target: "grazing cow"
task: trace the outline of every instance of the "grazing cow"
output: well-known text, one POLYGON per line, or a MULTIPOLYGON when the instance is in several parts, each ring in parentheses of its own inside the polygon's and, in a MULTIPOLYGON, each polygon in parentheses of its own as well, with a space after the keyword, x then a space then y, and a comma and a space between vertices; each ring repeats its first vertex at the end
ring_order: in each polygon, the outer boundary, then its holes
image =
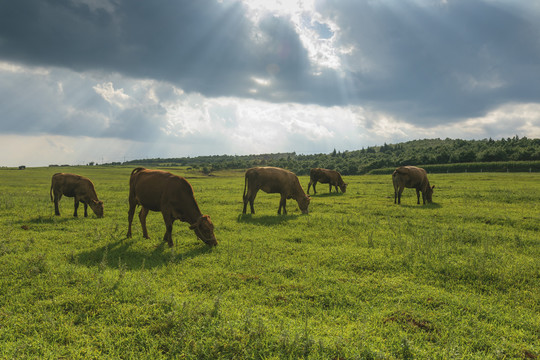
POLYGON ((286 200, 294 198, 297 202, 303 214, 307 214, 310 201, 310 197, 306 195, 301 185, 297 176, 293 173, 284 169, 273 167, 255 167, 247 170, 245 174, 245 184, 243 198, 244 205, 242 214, 246 214, 247 204, 249 200, 252 215, 255 213, 253 205, 257 193, 260 189, 267 193, 281 193, 281 198, 278 210, 279 215, 283 207, 283 213, 287 215, 286 206, 286 200))
POLYGON ((85 177, 79 175, 66 173, 55 173, 52 177, 50 192, 51 201, 54 201, 55 211, 55 215, 60 215, 59 208, 59 202, 63 195, 69 197, 74 197, 74 217, 78 216, 77 211, 81 201, 84 205, 84 216, 88 217, 87 209, 89 205, 98 218, 103 217, 103 202, 98 199, 92 181, 85 177))
POLYGON ((348 184, 344 182, 342 178, 340 173, 334 170, 330 170, 321 168, 312 168, 310 171, 310 181, 308 185, 308 195, 311 186, 313 185, 314 194, 316 194, 316 186, 315 188, 317 182, 324 183, 328 183, 330 193, 333 185, 335 188, 336 192, 338 192, 338 186, 341 191, 345 194, 348 184))
POLYGON ((198 238, 208 245, 213 246, 218 245, 213 231, 214 227, 209 216, 202 214, 194 197, 192 186, 185 178, 166 172, 158 170, 149 170, 141 167, 133 169, 130 179, 128 222, 127 238, 131 237, 131 227, 136 206, 141 205, 139 216, 142 227, 144 238, 149 238, 146 226, 146 216, 150 210, 161 212, 166 226, 166 231, 163 239, 171 247, 173 246, 172 235, 173 222, 177 219, 190 224, 190 229, 194 231, 198 238))
POLYGON ((419 197, 420 199, 420 192, 422 192, 423 205, 427 202, 432 203, 433 186, 431 187, 425 170, 424 169, 412 166, 403 166, 398 168, 393 172, 392 176, 395 193, 394 203, 400 204, 401 196, 404 188, 415 188, 417 196, 417 204, 420 204, 419 197))

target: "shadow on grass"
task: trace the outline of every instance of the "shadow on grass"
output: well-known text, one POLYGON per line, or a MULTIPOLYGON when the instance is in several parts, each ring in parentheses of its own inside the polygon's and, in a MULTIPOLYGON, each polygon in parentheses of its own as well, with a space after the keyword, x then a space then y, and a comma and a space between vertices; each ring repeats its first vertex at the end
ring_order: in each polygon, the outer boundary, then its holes
POLYGON ((322 193, 320 192, 316 194, 310 194, 310 197, 335 197, 342 196, 345 194, 341 192, 331 192, 322 193))
POLYGON ((96 266, 112 268, 118 268, 122 266, 132 270, 143 269, 150 269, 164 265, 171 261, 180 262, 212 251, 213 249, 203 244, 195 248, 186 250, 182 252, 178 252, 178 247, 169 248, 165 242, 161 242, 150 252, 143 249, 139 250, 135 250, 131 247, 134 243, 142 241, 156 241, 142 238, 141 238, 139 239, 120 239, 99 248, 88 251, 84 251, 75 255, 73 259, 75 263, 84 265, 89 267, 96 266))
POLYGON ((22 219, 15 221, 15 223, 28 224, 58 224, 75 221, 79 221, 85 217, 83 216, 75 217, 71 216, 67 217, 51 216, 38 216, 33 218, 27 219, 22 219))
POLYGON ((297 219, 299 215, 270 215, 256 216, 252 214, 240 214, 237 219, 237 223, 242 223, 255 224, 269 226, 273 226, 281 224, 286 223, 291 220, 297 219))
POLYGON ((443 206, 437 203, 433 203, 424 205, 420 204, 403 204, 403 201, 400 205, 396 205, 398 206, 406 208, 416 209, 427 210, 438 209, 442 207, 443 206))

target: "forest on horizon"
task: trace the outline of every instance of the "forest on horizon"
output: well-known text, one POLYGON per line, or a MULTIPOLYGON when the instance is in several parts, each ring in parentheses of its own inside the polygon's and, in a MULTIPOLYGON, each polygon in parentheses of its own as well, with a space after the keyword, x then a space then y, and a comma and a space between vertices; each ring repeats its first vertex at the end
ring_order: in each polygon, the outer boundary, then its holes
POLYGON ((102 165, 180 166, 185 166, 200 170, 208 174, 214 171, 230 169, 244 169, 256 166, 275 166, 288 169, 299 175, 308 175, 311 168, 318 167, 336 170, 345 175, 357 175, 385 171, 389 168, 405 165, 415 165, 422 166, 431 172, 446 172, 452 169, 456 172, 471 171, 540 171, 540 139, 519 138, 517 135, 511 138, 474 140, 448 139, 432 139, 414 140, 402 143, 373 146, 351 151, 334 151, 328 154, 297 154, 296 152, 246 155, 220 155, 189 157, 142 159, 127 161, 123 163, 111 163, 102 165))

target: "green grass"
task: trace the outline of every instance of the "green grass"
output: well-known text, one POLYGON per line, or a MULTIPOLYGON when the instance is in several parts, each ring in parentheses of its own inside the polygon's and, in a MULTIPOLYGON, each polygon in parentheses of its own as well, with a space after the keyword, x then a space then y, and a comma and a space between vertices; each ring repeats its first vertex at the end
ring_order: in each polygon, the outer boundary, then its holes
MULTIPOLYGON (((76 167, 61 170, 86 175, 94 181, 99 198, 105 202, 105 217, 98 220, 89 208, 90 217, 73 218, 73 199, 64 197, 60 203, 61 216, 56 217, 49 198, 50 178, 57 169, 0 170, 0 358, 57 358, 292 359, 535 359, 540 355, 540 174, 531 173, 430 174, 430 182, 435 185, 434 205, 419 206, 413 189, 405 189, 401 206, 393 205, 393 189, 389 175, 355 176, 344 177, 349 183, 347 194, 328 194, 326 185, 319 185, 319 193, 311 198, 310 215, 302 215, 293 199, 287 202, 289 215, 277 216, 279 196, 259 192, 255 201, 256 215, 242 215, 243 171, 231 171, 208 177, 179 168, 172 172, 188 177, 202 212, 211 216, 220 246, 211 249, 205 246, 184 223, 174 222, 173 249, 161 242, 165 230, 161 214, 150 213, 147 220, 150 239, 143 239, 137 216, 134 220, 133 238, 126 240, 128 183, 131 168, 76 167)), ((305 189, 309 178, 300 177, 305 189)))

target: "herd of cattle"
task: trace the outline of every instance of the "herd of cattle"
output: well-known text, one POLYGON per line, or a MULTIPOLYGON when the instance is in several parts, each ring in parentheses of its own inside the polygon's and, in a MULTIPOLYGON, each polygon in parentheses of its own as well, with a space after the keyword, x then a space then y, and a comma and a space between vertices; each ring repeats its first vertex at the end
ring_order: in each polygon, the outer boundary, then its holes
MULTIPOLYGON (((194 197, 192 186, 185 178, 160 170, 151 170, 139 167, 131 172, 129 184, 128 238, 132 236, 131 228, 136 206, 141 205, 139 215, 144 237, 149 238, 146 226, 146 217, 149 211, 158 211, 162 213, 166 228, 164 239, 172 248, 172 227, 175 219, 188 223, 199 239, 209 246, 217 245, 214 228, 209 216, 202 214, 194 197)), ((310 201, 309 191, 312 185, 315 195, 317 182, 329 185, 330 193, 333 186, 338 192, 338 187, 345 194, 347 187, 338 171, 318 168, 311 169, 308 187, 308 194, 305 193, 296 174, 284 169, 275 167, 257 167, 246 170, 243 198, 243 211, 245 215, 249 201, 251 213, 255 213, 253 204, 258 191, 262 190, 267 193, 279 193, 281 197, 277 214, 286 213, 286 199, 295 199, 302 213, 307 214, 310 201)), ((76 218, 80 201, 84 204, 84 217, 88 216, 87 211, 88 205, 98 218, 103 216, 103 202, 98 199, 92 180, 79 175, 66 173, 57 173, 52 176, 50 196, 55 208, 55 215, 60 215, 58 204, 62 196, 74 198, 74 214, 76 218)), ((432 202, 433 187, 429 184, 426 171, 421 168, 410 166, 403 166, 396 169, 392 175, 394 190, 394 203, 400 204, 402 191, 406 188, 416 188, 418 205, 420 202, 420 191, 422 194, 423 204, 432 202)))

